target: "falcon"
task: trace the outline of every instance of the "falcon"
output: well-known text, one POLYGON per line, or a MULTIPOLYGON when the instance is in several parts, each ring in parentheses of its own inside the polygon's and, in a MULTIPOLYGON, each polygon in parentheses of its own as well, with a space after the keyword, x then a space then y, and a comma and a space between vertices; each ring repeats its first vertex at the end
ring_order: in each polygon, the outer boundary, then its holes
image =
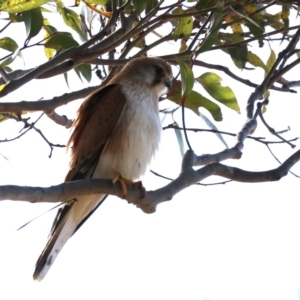
MULTIPOLYGON (((163 60, 158 58, 144 58, 131 59, 116 76, 112 78, 106 86, 97 90, 85 99, 78 111, 77 117, 73 125, 73 132, 68 143, 71 153, 70 169, 66 177, 65 182, 95 178, 106 178, 114 180, 118 178, 132 182, 144 174, 153 157, 158 149, 161 133, 161 125, 159 115, 159 97, 171 87, 172 81, 172 73, 171 66, 163 60)), ((37 261, 33 278, 39 281, 43 279, 52 265, 60 251, 68 240, 99 206, 106 196, 102 194, 79 196, 67 203, 59 210, 53 224, 49 239, 43 251, 37 261)))

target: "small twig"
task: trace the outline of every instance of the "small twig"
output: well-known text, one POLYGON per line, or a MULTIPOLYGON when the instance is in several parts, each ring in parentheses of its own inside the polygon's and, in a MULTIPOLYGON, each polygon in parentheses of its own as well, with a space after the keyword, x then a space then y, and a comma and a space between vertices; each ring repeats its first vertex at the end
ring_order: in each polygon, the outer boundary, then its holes
POLYGON ((287 129, 280 130, 282 131, 277 131, 278 134, 282 134, 287 132, 291 130, 291 127, 290 129, 289 125, 287 129))
POLYGON ((28 119, 30 118, 24 119, 19 119, 12 118, 18 122, 21 121, 24 123, 24 127, 22 128, 20 132, 23 131, 24 132, 20 133, 18 136, 11 139, 0 140, 0 143, 9 142, 14 141, 18 139, 24 135, 30 130, 31 130, 33 125, 37 123, 43 115, 44 114, 41 114, 36 121, 31 124, 28 123, 28 119), (24 131, 23 130, 26 128, 28 129, 24 131))
MULTIPOLYGON (((216 185, 225 184, 234 180, 227 180, 225 181, 216 183, 212 183, 206 184, 198 182, 193 185, 204 186, 212 186, 216 185)), ((156 172, 152 170, 150 170, 151 173, 158 177, 171 181, 175 180, 174 179, 167 177, 156 172)))
MULTIPOLYGON (((269 145, 266 145, 266 146, 273 157, 281 166, 281 162, 276 156, 271 149, 269 145)), ((294 176, 298 178, 300 178, 300 176, 289 170, 288 172, 292 174, 294 176)))
POLYGON ((190 150, 192 150, 192 148, 189 141, 187 133, 188 132, 184 129, 186 128, 185 121, 185 98, 184 94, 181 98, 182 115, 182 122, 184 130, 183 129, 184 133, 184 134, 187 145, 190 150))
POLYGON ((213 11, 211 11, 209 15, 206 19, 204 23, 203 23, 201 27, 198 31, 190 44, 188 48, 188 50, 193 51, 193 47, 196 42, 201 34, 202 34, 205 29, 207 25, 210 21, 213 15, 213 11))
POLYGON ((160 113, 167 114, 172 114, 173 115, 180 107, 181 106, 177 106, 177 107, 171 110, 166 109, 160 110, 159 111, 160 113))
MULTIPOLYGON (((184 133, 185 139, 189 149, 192 150, 193 150, 190 143, 188 137, 186 129, 185 131, 186 126, 185 121, 185 104, 186 96, 184 95, 183 94, 181 98, 182 114, 182 122, 184 130, 184 133)), ((194 61, 196 57, 195 53, 193 52, 192 51, 190 58, 190 68, 192 71, 194 61)))
POLYGON ((67 146, 59 144, 54 144, 49 141, 42 132, 42 131, 34 126, 31 127, 46 141, 46 142, 49 146, 50 147, 50 151, 49 158, 53 157, 52 156, 52 154, 54 147, 58 147, 63 148, 67 146))
MULTIPOLYGON (((210 129, 194 128, 186 128, 187 131, 198 132, 204 132, 217 133, 227 135, 234 137, 236 137, 236 133, 232 133, 218 130, 214 129, 210 129)), ((285 141, 269 141, 263 140, 266 138, 264 137, 254 137, 249 135, 245 138, 249 139, 265 144, 278 144, 285 143, 285 141)), ((184 130, 184 128, 178 126, 173 124, 170 124, 162 128, 163 130, 172 129, 184 130)), ((294 138, 287 141, 292 142, 299 140, 300 138, 300 137, 298 137, 294 138)))
POLYGON ((0 31, 1 34, 11 23, 12 25, 12 21, 9 21, 0 31))
POLYGON ((28 129, 17 136, 17 137, 9 139, 1 140, 0 139, 0 143, 9 142, 14 141, 18 139, 28 132, 31 128, 28 128, 28 129))
MULTIPOLYGON (((261 111, 261 108, 259 111, 260 120, 261 119, 263 123, 269 131, 270 133, 274 135, 280 139, 284 142, 291 146, 293 148, 297 147, 296 146, 290 142, 279 135, 275 130, 275 129, 268 125, 261 111)), ((262 103, 258 103, 258 107, 262 108, 262 103)))

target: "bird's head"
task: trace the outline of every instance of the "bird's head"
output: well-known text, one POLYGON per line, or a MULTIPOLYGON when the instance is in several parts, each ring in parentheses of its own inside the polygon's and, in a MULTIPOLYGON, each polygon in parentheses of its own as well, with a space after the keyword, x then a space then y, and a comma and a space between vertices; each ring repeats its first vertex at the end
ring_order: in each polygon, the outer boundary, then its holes
POLYGON ((137 83, 147 84, 150 88, 154 89, 156 94, 160 95, 164 93, 171 88, 173 79, 172 70, 170 64, 163 60, 164 59, 156 58, 142 57, 144 58, 137 58, 132 60, 126 64, 121 72, 117 76, 122 73, 122 78, 130 78, 131 82, 133 80, 137 83))

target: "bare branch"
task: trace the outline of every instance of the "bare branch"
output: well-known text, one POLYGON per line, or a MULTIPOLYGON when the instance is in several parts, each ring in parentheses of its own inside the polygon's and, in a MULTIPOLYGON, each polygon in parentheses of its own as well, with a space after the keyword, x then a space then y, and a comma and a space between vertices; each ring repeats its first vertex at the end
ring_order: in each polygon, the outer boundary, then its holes
POLYGON ((73 121, 69 119, 64 115, 62 115, 62 116, 58 114, 54 111, 50 111, 52 112, 47 112, 46 115, 52 120, 56 123, 63 126, 67 128, 70 128, 72 126, 73 122, 73 121))
POLYGON ((259 115, 263 123, 269 131, 269 132, 277 137, 281 140, 289 145, 293 148, 297 147, 296 146, 287 140, 283 138, 280 134, 275 131, 275 129, 270 126, 266 121, 261 111, 260 110, 259 115))
MULTIPOLYGON (((146 213, 151 213, 155 212, 157 205, 163 202, 170 200, 180 191, 210 176, 215 175, 236 181, 243 182, 256 182, 277 181, 288 174, 288 172, 300 159, 300 150, 291 155, 282 165, 275 169, 261 172, 251 172, 217 163, 210 164, 198 170, 193 170, 192 165, 195 160, 195 156, 193 151, 188 150, 184 157, 182 165, 182 171, 177 178, 165 186, 154 191, 148 191, 145 196, 143 191, 135 185, 126 184, 127 192, 125 199, 130 203, 134 204, 146 213)), ((108 194, 117 196, 121 198, 123 195, 123 191, 119 182, 113 184, 112 180, 108 179, 94 179, 70 182, 46 188, 16 186, 10 185, 4 186, 0 186, 0 200, 12 200, 25 201, 33 203, 42 202, 51 202, 51 203, 68 201, 82 195, 99 194, 108 194)))
POLYGON ((50 147, 50 151, 49 158, 53 157, 52 156, 53 151, 54 147, 58 147, 63 148, 67 146, 59 144, 54 144, 49 141, 42 132, 42 131, 34 126, 32 126, 32 127, 42 138, 49 146, 50 147))
POLYGON ((38 111, 44 111, 47 115, 48 111, 50 113, 55 109, 60 106, 64 105, 72 101, 84 98, 92 92, 96 90, 100 86, 95 86, 80 90, 75 92, 63 94, 63 95, 46 100, 38 101, 23 101, 11 103, 12 102, 0 102, 0 112, 12 112, 18 114, 20 114, 25 111, 29 112, 38 111))
MULTIPOLYGON (((236 133, 227 132, 214 129, 193 128, 192 128, 185 128, 185 130, 195 132, 206 132, 217 133, 225 135, 230 135, 228 136, 236 137, 236 133)), ((271 144, 278 144, 285 143, 285 141, 269 141, 264 139, 266 138, 262 137, 258 137, 250 136, 249 135, 245 138, 250 139, 259 142, 266 145, 271 144)), ((163 126, 163 130, 171 129, 184 130, 183 128, 174 124, 170 124, 164 127, 163 126)), ((287 141, 290 142, 298 141, 299 137, 296 137, 287 141)))

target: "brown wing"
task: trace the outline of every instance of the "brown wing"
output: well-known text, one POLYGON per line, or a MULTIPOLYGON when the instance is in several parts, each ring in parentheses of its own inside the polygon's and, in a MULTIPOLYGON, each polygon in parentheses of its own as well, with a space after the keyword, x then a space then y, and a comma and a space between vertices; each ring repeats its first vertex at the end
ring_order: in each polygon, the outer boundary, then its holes
POLYGON ((119 119, 124 107, 126 103, 126 99, 121 89, 121 85, 117 84, 111 84, 91 94, 83 103, 78 111, 78 116, 73 126, 74 130, 68 143, 68 147, 72 147, 72 153, 70 165, 70 169, 66 177, 65 181, 71 181, 86 178, 86 172, 92 173, 91 172, 96 166, 102 151, 114 128, 119 119))
MULTIPOLYGON (((119 119, 127 100, 121 90, 121 85, 117 84, 112 84, 94 92, 85 100, 79 109, 77 118, 73 124, 74 130, 68 143, 68 147, 72 147, 70 169, 66 177, 65 181, 72 181, 87 178, 87 174, 91 176, 97 164, 102 151, 114 128, 119 119)), ((54 233, 57 228, 71 208, 73 204, 72 202, 66 204, 59 210, 53 223, 50 235, 54 233)), ((97 208, 93 209, 81 222, 76 229, 75 232, 97 208)))

